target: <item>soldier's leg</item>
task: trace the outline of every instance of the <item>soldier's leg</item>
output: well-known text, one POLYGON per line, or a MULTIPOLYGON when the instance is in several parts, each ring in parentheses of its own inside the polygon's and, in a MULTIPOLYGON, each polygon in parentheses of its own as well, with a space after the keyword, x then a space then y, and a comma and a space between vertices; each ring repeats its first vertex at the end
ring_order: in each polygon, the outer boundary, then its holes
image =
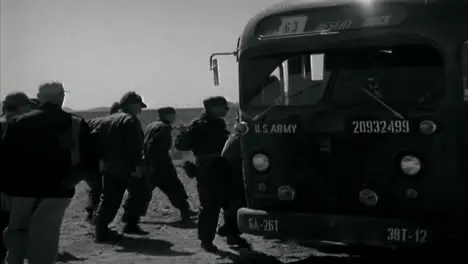
POLYGON ((151 199, 152 195, 151 187, 146 179, 141 179, 131 178, 127 183, 127 190, 128 194, 125 200, 123 205, 124 213, 122 217, 122 221, 125 222, 124 232, 126 233, 144 235, 149 233, 141 229, 138 225, 140 219, 146 212, 147 205, 147 201, 151 199))
MULTIPOLYGON (((147 181, 148 186, 149 190, 148 190, 149 192, 147 196, 147 198, 145 202, 145 206, 141 206, 145 209, 141 211, 144 213, 139 217, 143 217, 147 212, 151 203, 154 189, 156 188, 156 183, 152 179, 154 178, 149 178, 147 181)), ((127 221, 124 219, 122 219, 123 222, 127 221)), ((148 177, 154 176, 152 175, 148 175, 148 177)))
POLYGON ((8 226, 9 216, 9 211, 4 210, 0 210, 0 264, 4 260, 6 256, 7 250, 4 243, 3 238, 3 232, 6 228, 8 226))
POLYGON ((171 173, 163 177, 163 179, 159 181, 157 186, 168 198, 173 206, 177 208, 180 211, 182 219, 187 220, 191 217, 197 214, 191 210, 190 205, 188 201, 188 197, 187 193, 183 184, 177 175, 178 174, 171 173))
POLYGON ((101 195, 101 199, 97 210, 95 216, 96 233, 95 231, 96 238, 96 242, 104 242, 110 240, 118 239, 121 237, 115 233, 110 231, 108 226, 113 220, 119 208, 126 189, 125 185, 121 179, 111 173, 107 172, 103 172, 102 183, 103 190, 101 195))
POLYGON ((11 197, 10 213, 9 224, 4 231, 3 236, 5 245, 8 251, 6 258, 8 264, 23 264, 25 257, 26 259, 27 251, 29 228, 33 211, 35 207, 37 200, 36 198, 20 197, 11 197))
POLYGON ((52 264, 56 262, 58 251, 61 225, 62 225, 64 215, 66 210, 70 203, 71 198, 45 198, 40 201, 32 216, 29 230, 28 253, 28 263, 33 264, 52 264))
POLYGON ((220 190, 218 182, 215 177, 210 177, 210 175, 203 175, 204 173, 201 168, 197 183, 197 187, 199 195, 201 210, 200 208, 198 223, 198 237, 201 242, 204 249, 208 251, 213 251, 217 248, 212 244, 215 237, 218 220, 222 202, 222 190, 220 190))
POLYGON ((225 194, 223 205, 223 213, 224 225, 218 230, 218 234, 228 237, 228 244, 246 245, 246 241, 240 238, 241 233, 238 227, 237 222, 237 212, 241 207, 245 205, 245 199, 243 182, 242 175, 240 171, 231 170, 227 182, 227 188, 225 194))
POLYGON ((88 201, 87 205, 85 209, 87 213, 87 219, 90 220, 92 219, 95 212, 96 211, 100 201, 100 197, 102 192, 102 178, 101 174, 98 170, 97 172, 89 173, 87 176, 86 182, 88 185, 88 201))

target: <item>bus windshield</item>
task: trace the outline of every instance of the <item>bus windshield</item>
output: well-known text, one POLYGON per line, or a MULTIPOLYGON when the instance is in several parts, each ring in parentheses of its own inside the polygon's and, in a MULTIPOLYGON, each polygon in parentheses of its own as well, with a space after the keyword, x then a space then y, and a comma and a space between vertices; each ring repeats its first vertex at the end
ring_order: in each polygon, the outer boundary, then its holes
POLYGON ((244 99, 249 105, 259 107, 269 106, 273 104, 290 106, 314 106, 323 101, 327 101, 339 107, 350 107, 363 106, 382 110, 382 103, 396 108, 409 109, 432 105, 440 101, 445 94, 444 83, 444 71, 443 58, 437 50, 427 45, 401 45, 386 48, 374 47, 334 50, 330 50, 319 54, 309 53, 257 58, 249 61, 251 67, 256 69, 250 78, 257 81, 246 82, 254 89, 247 88, 244 99))

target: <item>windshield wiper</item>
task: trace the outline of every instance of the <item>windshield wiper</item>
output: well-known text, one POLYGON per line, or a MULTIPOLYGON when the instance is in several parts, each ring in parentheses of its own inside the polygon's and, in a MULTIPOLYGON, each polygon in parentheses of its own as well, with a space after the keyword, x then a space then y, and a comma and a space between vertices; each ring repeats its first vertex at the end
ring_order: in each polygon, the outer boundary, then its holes
POLYGON ((364 89, 360 89, 376 101, 382 106, 388 110, 392 113, 398 118, 405 120, 404 116, 400 113, 391 107, 383 101, 377 96, 373 93, 367 89, 363 88, 364 89))
POLYGON ((307 86, 299 90, 298 90, 291 94, 287 96, 281 95, 274 100, 272 104, 271 104, 263 111, 256 115, 252 118, 252 121, 256 121, 261 118, 266 114, 273 108, 278 105, 285 99, 289 99, 299 94, 308 89, 314 88, 323 84, 324 83, 316 83, 316 84, 309 86, 307 86))

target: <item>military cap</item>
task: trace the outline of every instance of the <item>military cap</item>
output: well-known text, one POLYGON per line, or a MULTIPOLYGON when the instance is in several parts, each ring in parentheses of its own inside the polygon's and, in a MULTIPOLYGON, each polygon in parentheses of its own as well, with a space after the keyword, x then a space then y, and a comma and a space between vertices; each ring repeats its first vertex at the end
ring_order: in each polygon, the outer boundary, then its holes
POLYGON ((25 93, 21 92, 15 92, 7 95, 2 103, 3 110, 4 109, 8 109, 6 110, 12 109, 16 109, 19 107, 29 105, 34 105, 34 103, 25 93))
POLYGON ((176 110, 172 107, 162 107, 158 109, 157 110, 159 116, 170 114, 175 114, 176 112, 176 110))
POLYGON ((228 107, 228 104, 227 99, 221 96, 212 96, 214 97, 205 98, 207 99, 203 100, 203 104, 205 109, 208 109, 212 107, 219 106, 223 106, 228 107))
POLYGON ((120 106, 124 106, 132 104, 140 104, 142 108, 146 108, 147 106, 143 101, 142 97, 140 95, 133 91, 131 91, 126 93, 122 96, 122 97, 119 102, 120 106))

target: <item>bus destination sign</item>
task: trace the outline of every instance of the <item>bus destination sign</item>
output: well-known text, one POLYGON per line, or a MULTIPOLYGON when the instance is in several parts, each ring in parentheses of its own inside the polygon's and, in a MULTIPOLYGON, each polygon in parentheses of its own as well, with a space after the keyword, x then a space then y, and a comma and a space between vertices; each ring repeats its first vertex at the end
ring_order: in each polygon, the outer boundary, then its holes
POLYGON ((361 10, 339 10, 327 12, 326 11, 316 12, 308 12, 286 16, 277 16, 269 17, 260 22, 256 32, 257 36, 262 37, 273 37, 300 34, 344 31, 371 28, 386 27, 395 26, 401 24, 407 16, 406 9, 400 6, 394 6, 372 12, 364 12, 361 10))

